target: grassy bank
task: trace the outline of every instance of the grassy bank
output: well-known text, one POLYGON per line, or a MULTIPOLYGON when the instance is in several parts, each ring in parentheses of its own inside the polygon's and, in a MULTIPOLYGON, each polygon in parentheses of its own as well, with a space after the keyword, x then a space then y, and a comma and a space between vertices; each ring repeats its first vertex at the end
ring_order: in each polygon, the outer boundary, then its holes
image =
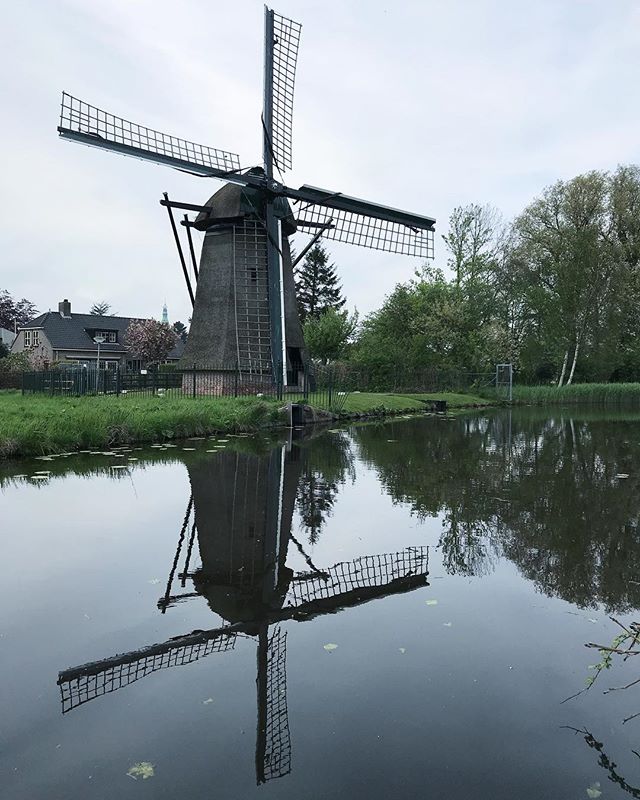
POLYGON ((598 404, 612 406, 640 406, 640 383, 578 384, 560 387, 552 386, 513 386, 513 402, 522 403, 537 405, 582 404, 598 404))
POLYGON ((4 393, 0 394, 0 458, 29 455, 36 455, 81 449, 96 449, 133 442, 147 442, 201 435, 218 431, 250 431, 276 424, 281 420, 278 405, 255 398, 214 398, 208 399, 141 397, 91 397, 71 398, 22 396, 18 393, 4 393))
MULTIPOLYGON (((121 444, 161 441, 220 432, 254 431, 281 424, 283 420, 277 401, 254 398, 201 398, 137 396, 115 397, 110 396, 70 398, 39 396, 23 396, 17 392, 0 392, 0 458, 39 455, 85 449, 100 449, 121 444)), ((349 395, 343 409, 343 414, 393 413, 424 410, 435 400, 446 399, 451 409, 487 404, 481 398, 468 395, 444 394, 404 395, 363 393, 349 395)))
POLYGON ((434 401, 445 400, 449 409, 457 409, 491 405, 490 401, 475 395, 447 392, 441 393, 406 394, 384 393, 353 393, 348 396, 343 409, 346 414, 384 412, 422 411, 431 406, 434 401))

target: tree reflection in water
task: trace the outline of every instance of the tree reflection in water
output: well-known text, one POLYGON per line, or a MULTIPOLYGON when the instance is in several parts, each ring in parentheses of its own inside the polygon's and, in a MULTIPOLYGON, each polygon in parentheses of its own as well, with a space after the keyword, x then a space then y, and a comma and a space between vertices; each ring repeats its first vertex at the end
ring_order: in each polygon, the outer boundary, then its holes
POLYGON ((382 428, 373 426, 353 429, 359 456, 376 469, 385 491, 398 503, 407 504, 419 518, 441 516, 443 524, 440 541, 445 567, 451 574, 480 575, 491 570, 497 557, 507 557, 546 595, 557 596, 582 607, 603 603, 608 611, 621 613, 640 606, 640 493, 640 452, 635 445, 637 417, 619 420, 613 436, 610 420, 578 418, 574 411, 501 413, 485 416, 446 420, 407 422, 382 428), (628 430, 628 436, 620 435, 620 424, 628 430))

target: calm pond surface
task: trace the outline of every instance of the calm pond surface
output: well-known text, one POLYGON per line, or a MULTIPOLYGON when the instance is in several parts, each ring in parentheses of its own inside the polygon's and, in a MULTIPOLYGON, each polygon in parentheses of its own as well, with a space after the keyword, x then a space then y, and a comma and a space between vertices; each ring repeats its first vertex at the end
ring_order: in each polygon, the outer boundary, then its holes
POLYGON ((333 430, 286 440, 269 437, 222 437, 121 453, 73 455, 0 467, 0 522, 3 570, 0 582, 0 795, 8 800, 120 798, 406 798, 557 800, 640 796, 640 720, 622 721, 640 709, 640 686, 605 695, 602 690, 640 678, 639 663, 616 664, 587 692, 563 704, 563 700, 581 690, 598 655, 585 642, 610 643, 618 631, 609 614, 626 623, 635 620, 640 606, 640 415, 591 411, 523 409, 452 418, 412 418, 333 430))

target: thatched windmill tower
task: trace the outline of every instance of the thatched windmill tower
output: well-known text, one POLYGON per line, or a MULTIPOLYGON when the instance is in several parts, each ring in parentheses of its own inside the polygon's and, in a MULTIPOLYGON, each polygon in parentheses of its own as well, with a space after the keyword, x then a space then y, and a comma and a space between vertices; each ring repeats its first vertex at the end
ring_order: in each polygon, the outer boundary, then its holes
MULTIPOLYGON (((261 124, 263 143, 262 166, 242 170, 236 154, 193 143, 119 118, 64 93, 58 130, 62 138, 159 163, 200 176, 215 177, 229 182, 204 205, 170 201, 167 196, 162 202, 168 208, 185 278, 194 307, 191 330, 184 357, 184 367, 198 366, 202 370, 214 373, 231 365, 254 376, 256 385, 276 382, 282 386, 298 382, 298 366, 307 360, 297 310, 288 237, 297 230, 325 238, 375 249, 424 258, 433 256, 434 219, 306 185, 294 190, 274 178, 274 170, 281 174, 292 166, 292 107, 301 25, 265 7, 264 92, 261 124), (198 284, 194 295, 172 210, 176 208, 198 213, 195 222, 186 218, 183 223, 189 236, 189 248, 198 284), (190 233, 192 226, 206 233, 198 267, 190 233)), ((209 375, 202 382, 202 390, 221 391, 222 380, 218 383, 209 375)))

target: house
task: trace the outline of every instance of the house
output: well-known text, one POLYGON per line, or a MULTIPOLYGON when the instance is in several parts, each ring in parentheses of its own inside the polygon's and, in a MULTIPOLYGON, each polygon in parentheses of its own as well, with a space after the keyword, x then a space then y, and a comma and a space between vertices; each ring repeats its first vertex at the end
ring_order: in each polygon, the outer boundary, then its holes
MULTIPOLYGON (((128 370, 137 370, 144 366, 138 357, 129 351, 126 344, 126 331, 133 318, 72 313, 70 300, 65 299, 59 304, 57 313, 50 311, 40 315, 18 330, 10 352, 35 351, 44 364, 61 363, 91 366, 96 366, 98 355, 98 345, 94 339, 99 336, 103 339, 100 344, 100 365, 109 368, 119 367, 128 370)), ((184 350, 184 343, 177 338, 175 347, 166 359, 166 363, 177 363, 184 350)))
POLYGON ((10 350, 15 338, 16 338, 16 334, 10 330, 0 327, 0 341, 6 348, 10 350))

